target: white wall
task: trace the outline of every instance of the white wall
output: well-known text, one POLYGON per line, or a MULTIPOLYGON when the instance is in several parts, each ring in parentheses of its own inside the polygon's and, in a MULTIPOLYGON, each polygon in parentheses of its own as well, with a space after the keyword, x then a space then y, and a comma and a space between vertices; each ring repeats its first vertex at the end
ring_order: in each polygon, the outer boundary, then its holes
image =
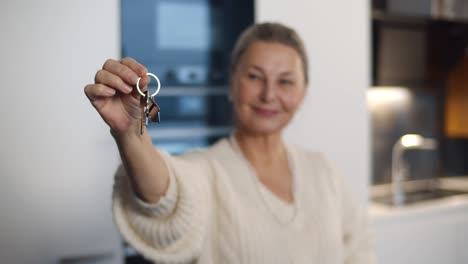
MULTIPOLYGON (((83 91, 84 85, 93 81, 94 73, 108 57, 117 57, 119 53, 119 0, 76 0, 72 1, 48 0, 0 1, 0 29, 1 35, 0 62, 0 75, 2 90, 0 101, 2 131, 0 139, 1 167, 0 198, 0 262, 7 264, 43 264, 58 263, 59 257, 106 252, 118 252, 120 240, 111 219, 110 202, 112 175, 118 161, 118 154, 107 129, 87 100, 83 91)), ((110 263, 119 263, 117 256, 110 263)))
POLYGON ((300 144, 308 148, 322 150, 337 164, 340 170, 347 178, 352 188, 363 201, 367 201, 367 189, 370 172, 370 157, 369 120, 367 111, 365 94, 370 82, 369 11, 369 1, 364 0, 346 1, 329 0, 325 1, 313 0, 257 0, 256 7, 256 16, 258 21, 278 21, 291 26, 297 30, 303 39, 309 54, 310 68, 310 82, 308 94, 305 103, 285 135, 287 140, 300 144))

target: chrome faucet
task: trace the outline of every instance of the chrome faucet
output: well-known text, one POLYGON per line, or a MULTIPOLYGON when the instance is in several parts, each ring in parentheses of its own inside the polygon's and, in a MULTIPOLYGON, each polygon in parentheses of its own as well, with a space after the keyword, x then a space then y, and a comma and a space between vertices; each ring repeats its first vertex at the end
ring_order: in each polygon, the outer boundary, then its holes
POLYGON ((405 150, 410 149, 416 149, 429 150, 436 149, 438 146, 436 139, 425 138, 420 135, 412 134, 408 134, 399 138, 397 142, 394 145, 392 151, 391 178, 392 176, 392 194, 393 204, 396 206, 400 206, 404 204, 405 198, 405 194, 403 186, 403 181, 405 180, 408 169, 403 159, 403 154, 405 150))

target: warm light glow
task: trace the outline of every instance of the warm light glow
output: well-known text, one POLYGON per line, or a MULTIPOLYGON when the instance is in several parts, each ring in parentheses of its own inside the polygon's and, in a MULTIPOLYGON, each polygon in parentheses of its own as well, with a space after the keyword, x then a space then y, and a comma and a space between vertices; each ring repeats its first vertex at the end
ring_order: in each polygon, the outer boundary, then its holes
POLYGON ((369 104, 371 105, 392 104, 396 104, 407 103, 411 97, 410 93, 407 88, 401 87, 385 87, 379 86, 381 87, 373 87, 367 91, 367 99, 369 104))
POLYGON ((421 146, 423 143, 424 139, 422 136, 414 134, 407 134, 401 137, 401 143, 403 146, 408 148, 409 147, 421 146))

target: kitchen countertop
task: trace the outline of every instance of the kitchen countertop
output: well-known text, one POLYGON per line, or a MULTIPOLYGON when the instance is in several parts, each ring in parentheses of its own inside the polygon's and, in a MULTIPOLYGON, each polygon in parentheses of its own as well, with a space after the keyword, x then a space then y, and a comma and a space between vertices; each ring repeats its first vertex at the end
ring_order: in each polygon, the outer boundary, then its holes
MULTIPOLYGON (((467 191, 467 193, 436 199, 428 200, 398 207, 381 204, 371 201, 369 204, 369 215, 372 222, 390 221, 396 219, 411 218, 415 217, 428 216, 435 214, 440 215, 438 214, 462 210, 468 214, 468 176, 444 178, 439 179, 439 186, 445 189, 467 191)), ((377 195, 381 193, 389 193, 389 185, 377 185, 370 188, 371 195, 377 195)))

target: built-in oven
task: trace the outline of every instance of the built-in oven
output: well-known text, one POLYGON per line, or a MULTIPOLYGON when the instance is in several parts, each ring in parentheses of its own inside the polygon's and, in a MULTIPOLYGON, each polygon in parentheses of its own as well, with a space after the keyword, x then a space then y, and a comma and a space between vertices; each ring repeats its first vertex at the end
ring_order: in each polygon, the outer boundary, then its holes
MULTIPOLYGON (((254 4, 251 0, 121 0, 121 57, 132 57, 147 67, 149 72, 156 74, 159 78, 162 86, 156 100, 161 109, 161 124, 151 124, 148 129, 154 144, 172 153, 179 153, 191 148, 207 146, 221 137, 228 135, 232 128, 232 108, 228 100, 229 67, 230 53, 236 40, 242 31, 254 22, 254 4)), ((149 90, 155 89, 150 82, 149 90)))

